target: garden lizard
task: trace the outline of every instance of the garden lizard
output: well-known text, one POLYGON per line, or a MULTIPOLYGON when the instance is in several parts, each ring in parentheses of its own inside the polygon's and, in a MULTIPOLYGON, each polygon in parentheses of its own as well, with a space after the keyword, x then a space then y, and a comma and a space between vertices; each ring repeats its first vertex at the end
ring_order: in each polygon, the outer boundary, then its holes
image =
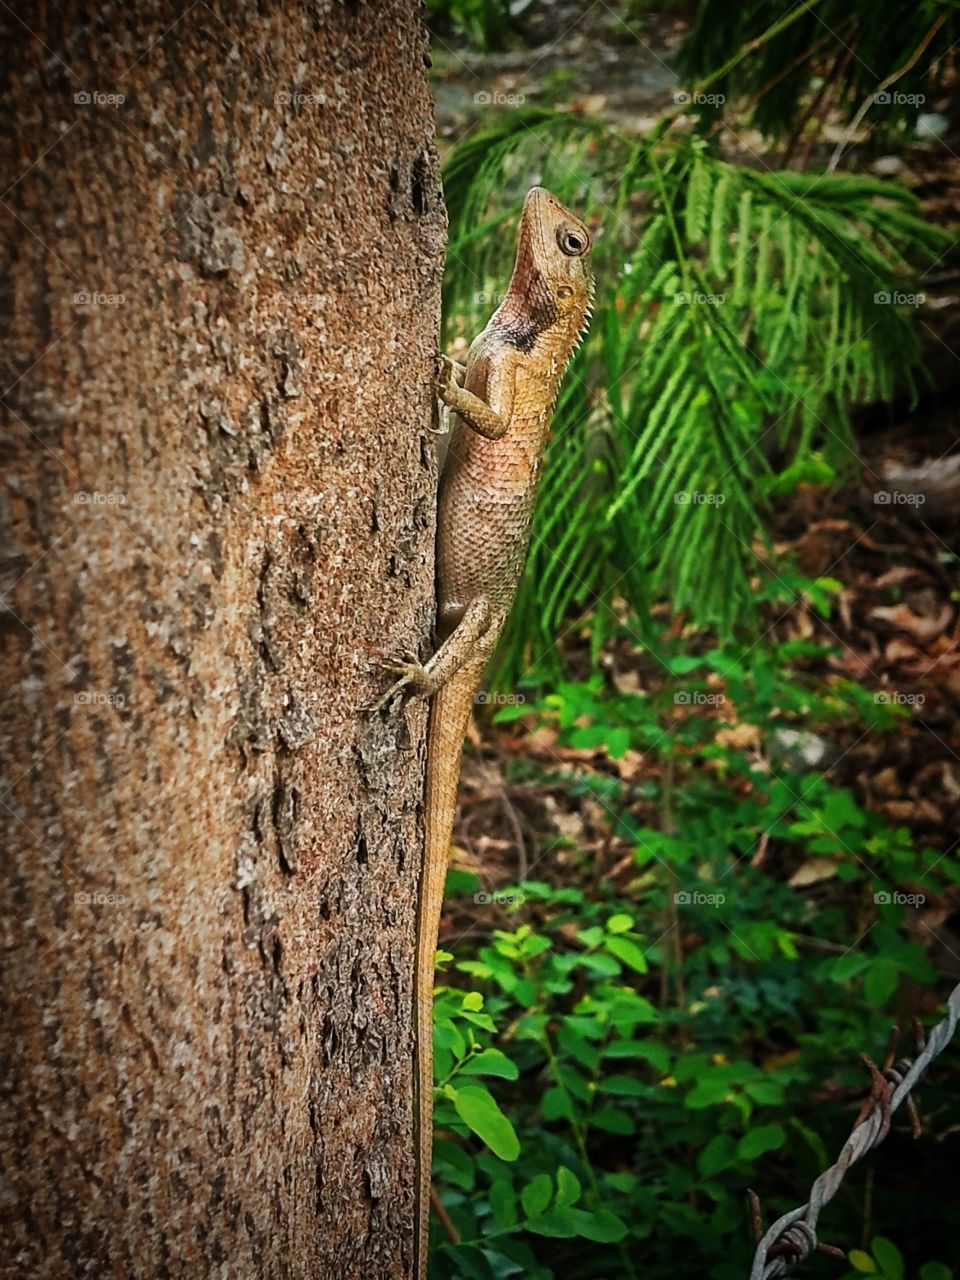
POLYGON ((432 698, 428 730, 425 805, 425 850, 419 892, 415 987, 418 1198, 413 1273, 420 1280, 426 1275, 431 1179, 433 1078, 433 984, 440 914, 454 821, 463 741, 483 673, 511 608, 529 545, 530 525, 549 425, 561 378, 588 325, 593 287, 590 265, 591 238, 586 226, 545 189, 535 186, 526 197, 521 215, 515 264, 506 296, 470 348, 465 367, 442 357, 436 395, 450 412, 450 439, 439 487, 436 554, 437 580, 436 653, 424 664, 411 651, 383 665, 399 679, 377 704, 380 708, 401 692, 432 698))

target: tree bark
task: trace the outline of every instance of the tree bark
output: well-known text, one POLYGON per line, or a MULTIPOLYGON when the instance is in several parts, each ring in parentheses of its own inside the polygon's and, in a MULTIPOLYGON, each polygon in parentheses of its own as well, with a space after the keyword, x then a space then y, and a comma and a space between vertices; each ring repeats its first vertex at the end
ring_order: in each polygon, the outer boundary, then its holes
POLYGON ((435 467, 427 439, 444 230, 423 33, 412 0, 106 5, 64 0, 53 6, 0 8, 15 66, 4 75, 4 363, 0 385, 7 424, 2 678, 6 692, 0 813, 8 835, 1 918, 5 964, 2 1274, 19 1277, 400 1277, 408 1272, 413 1211, 411 985, 425 711, 413 704, 402 718, 363 715, 384 682, 366 669, 384 651, 427 635, 432 619, 435 467))

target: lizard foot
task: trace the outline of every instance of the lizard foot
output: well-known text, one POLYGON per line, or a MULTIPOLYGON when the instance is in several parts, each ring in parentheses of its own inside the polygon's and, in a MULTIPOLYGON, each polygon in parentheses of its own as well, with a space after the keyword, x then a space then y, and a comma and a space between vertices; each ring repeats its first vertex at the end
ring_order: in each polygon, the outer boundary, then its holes
POLYGON ((438 361, 438 372, 434 382, 434 391, 438 411, 437 415, 439 426, 429 428, 433 434, 444 435, 449 434, 451 422, 451 411, 448 403, 453 390, 461 387, 466 371, 466 367, 441 354, 438 361))
POLYGON ((464 366, 452 360, 445 355, 440 355, 438 363, 438 371, 434 383, 435 393, 442 403, 447 403, 452 391, 461 387, 465 370, 464 366))
POLYGON ((445 387, 452 385, 463 387, 468 366, 442 353, 438 356, 438 373, 437 382, 445 387))
POLYGON ((369 709, 375 713, 381 710, 398 695, 406 691, 413 696, 431 694, 434 690, 434 683, 431 674, 411 649, 401 652, 394 657, 386 659, 378 664, 379 668, 398 677, 390 687, 369 709))

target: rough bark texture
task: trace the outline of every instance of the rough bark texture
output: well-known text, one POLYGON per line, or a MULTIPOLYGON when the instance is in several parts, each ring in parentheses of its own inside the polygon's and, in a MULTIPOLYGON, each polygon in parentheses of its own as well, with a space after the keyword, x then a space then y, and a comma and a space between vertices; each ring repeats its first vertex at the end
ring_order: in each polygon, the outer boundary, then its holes
POLYGON ((402 1277, 408 1268, 412 1217, 411 986, 424 710, 370 719, 359 710, 383 685, 365 667, 386 649, 426 635, 431 621, 434 466, 426 441, 444 225, 424 63, 427 49, 413 0, 104 5, 67 0, 39 8, 0 9, 6 48, 19 50, 3 86, 4 402, 8 426, 2 678, 6 694, 0 803, 7 850, 1 918, 5 953, 2 1265, 11 1277, 402 1277))

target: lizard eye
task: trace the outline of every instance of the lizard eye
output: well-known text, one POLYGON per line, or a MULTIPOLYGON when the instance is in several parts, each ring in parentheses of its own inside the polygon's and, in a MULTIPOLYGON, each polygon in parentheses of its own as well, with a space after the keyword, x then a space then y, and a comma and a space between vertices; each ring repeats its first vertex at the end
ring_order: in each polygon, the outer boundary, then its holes
POLYGON ((590 242, 588 233, 584 229, 568 226, 560 227, 557 233, 557 240, 560 248, 565 255, 573 257, 581 256, 588 250, 590 242))

